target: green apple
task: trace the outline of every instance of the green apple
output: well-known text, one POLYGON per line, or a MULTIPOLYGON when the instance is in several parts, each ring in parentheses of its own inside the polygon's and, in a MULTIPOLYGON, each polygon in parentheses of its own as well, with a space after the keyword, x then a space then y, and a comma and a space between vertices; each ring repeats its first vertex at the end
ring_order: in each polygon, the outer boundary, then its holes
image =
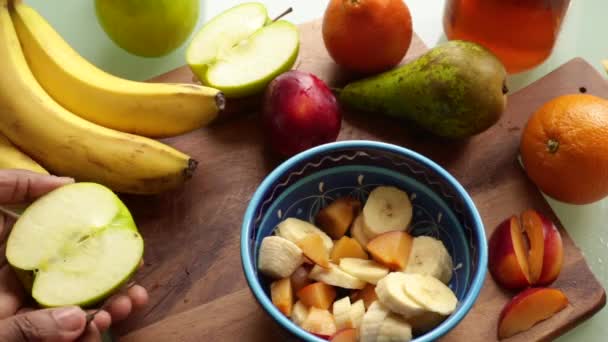
POLYGON ((131 215, 126 207, 112 191, 101 185, 90 183, 77 183, 59 188, 40 198, 25 210, 15 224, 7 242, 6 255, 8 261, 15 269, 27 288, 31 286, 32 297, 42 306, 49 307, 72 305, 88 306, 103 300, 127 281, 136 270, 143 256, 144 244, 131 215))
POLYGON ((198 20, 199 12, 199 0, 95 0, 95 6, 98 19, 102 27, 111 39, 122 48, 133 54, 146 57, 156 57, 165 55, 182 45, 192 32, 198 20))
POLYGON ((296 26, 284 20, 274 21, 269 19, 265 5, 258 3, 246 3, 232 8, 220 14, 207 23, 195 36, 187 51, 187 63, 195 74, 203 84, 219 89, 224 92, 226 96, 234 98, 248 96, 262 91, 270 81, 280 74, 291 69, 295 62, 299 51, 299 33, 296 26))

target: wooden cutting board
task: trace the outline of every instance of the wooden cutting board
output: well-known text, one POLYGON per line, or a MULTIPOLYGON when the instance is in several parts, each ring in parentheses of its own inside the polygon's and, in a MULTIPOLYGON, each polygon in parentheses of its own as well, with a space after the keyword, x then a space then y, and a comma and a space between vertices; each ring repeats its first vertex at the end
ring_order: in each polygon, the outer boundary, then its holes
MULTIPOLYGON (((138 223, 146 242, 145 265, 137 276, 138 281, 150 290, 151 304, 114 330, 125 341, 278 341, 293 340, 257 304, 247 288, 241 269, 239 242, 242 218, 250 198, 260 182, 280 162, 265 149, 257 115, 252 112, 223 120, 212 126, 166 141, 200 161, 200 168, 193 179, 182 189, 156 197, 125 197, 138 223)), ((571 304, 556 316, 511 339, 515 341, 549 340, 572 328, 599 310, 605 303, 605 291, 590 270, 581 253, 561 225, 539 191, 529 182, 517 161, 519 137, 527 119, 542 103, 558 95, 578 92, 580 87, 585 87, 587 92, 608 97, 608 86, 590 65, 577 58, 534 84, 510 96, 508 108, 501 121, 488 131, 467 141, 455 143, 434 140, 425 134, 406 128, 407 124, 393 119, 346 113, 339 140, 364 139, 383 141, 408 147, 430 157, 447 169, 460 181, 472 196, 480 212, 489 235, 503 218, 533 207, 556 221, 563 235, 565 263, 561 274, 554 286, 566 292, 571 304)), ((498 315, 512 294, 499 289, 489 275, 480 296, 472 310, 459 326, 445 337, 444 341, 495 341, 498 315)), ((353 76, 340 71, 327 55, 321 37, 319 21, 301 26, 302 38, 301 56, 295 67, 314 73, 332 85, 339 85, 353 76)), ((190 82, 193 76, 187 68, 182 68, 153 80, 165 82, 190 82)), ((412 57, 425 51, 426 47, 416 36, 408 55, 412 57)), ((256 104, 255 98, 236 104, 233 108, 256 104)))

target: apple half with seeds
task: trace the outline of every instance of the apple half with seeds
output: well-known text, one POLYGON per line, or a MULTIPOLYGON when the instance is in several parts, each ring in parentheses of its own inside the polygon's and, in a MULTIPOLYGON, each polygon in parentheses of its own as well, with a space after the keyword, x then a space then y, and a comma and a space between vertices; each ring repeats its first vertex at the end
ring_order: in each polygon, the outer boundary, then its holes
POLYGON ((238 98, 248 96, 261 92, 276 76, 291 69, 295 62, 299 51, 299 32, 296 26, 285 20, 272 21, 268 16, 265 6, 257 1, 236 6, 220 14, 207 23, 203 27, 194 37, 187 51, 187 63, 202 84, 219 89, 229 98, 238 98))
POLYGON ((143 255, 144 243, 127 208, 112 191, 101 185, 90 183, 77 183, 59 188, 40 198, 27 208, 15 224, 7 242, 6 255, 8 261, 16 270, 22 280, 27 279, 33 283, 24 285, 31 290, 32 297, 42 306, 53 307, 72 305, 89 306, 97 303, 109 296, 129 279, 137 269, 143 255))

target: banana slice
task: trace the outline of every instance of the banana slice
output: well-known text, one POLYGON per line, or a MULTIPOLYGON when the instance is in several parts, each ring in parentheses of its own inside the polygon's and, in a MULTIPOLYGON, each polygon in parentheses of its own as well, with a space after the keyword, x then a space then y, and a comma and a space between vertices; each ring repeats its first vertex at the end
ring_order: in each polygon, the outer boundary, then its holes
POLYGON ((337 330, 348 328, 354 328, 353 323, 350 316, 351 304, 350 299, 348 296, 334 302, 333 305, 333 313, 337 330))
POLYGON ((303 254, 300 248, 292 242, 286 239, 276 236, 270 236, 263 239, 260 247, 258 265, 259 270, 264 274, 270 277, 278 279, 289 277, 304 261, 303 254))
POLYGON ((357 217, 353 223, 352 227, 351 228, 351 234, 353 238, 359 242, 359 244, 365 248, 365 246, 369 243, 370 239, 366 236, 364 229, 363 213, 362 215, 362 213, 357 216, 357 217))
POLYGON ((360 279, 356 278, 340 269, 337 265, 330 263, 328 268, 324 268, 318 265, 315 265, 309 274, 309 278, 330 285, 348 289, 361 289, 365 287, 366 283, 360 279))
POLYGON ((394 314, 390 314, 383 322, 379 330, 378 336, 376 342, 409 342, 412 338, 412 329, 411 325, 402 318, 394 314))
POLYGON ((298 325, 300 325, 305 321, 307 317, 309 312, 309 308, 300 301, 297 301, 294 306, 292 310, 291 318, 294 323, 298 325))
POLYGON ((342 258, 340 261, 339 266, 342 270, 351 275, 359 279, 375 285, 379 280, 383 278, 389 273, 389 269, 371 260, 367 260, 355 258, 342 258))
POLYGON ((276 235, 291 241, 291 242, 296 243, 305 237, 309 234, 319 234, 323 240, 323 244, 329 253, 333 247, 333 240, 324 232, 310 223, 296 218, 288 218, 278 224, 276 231, 276 235))
POLYGON ((377 302, 372 303, 367 311, 364 316, 360 328, 360 342, 376 342, 381 327, 384 320, 390 313, 389 309, 383 306, 380 302, 376 301, 377 302))
POLYGON ((375 291, 379 301, 392 312, 397 313, 408 319, 422 314, 428 310, 408 296, 404 289, 404 286, 408 279, 404 273, 397 272, 390 273, 378 282, 376 286, 375 291))
POLYGON ((449 315, 455 310, 458 303, 458 299, 450 288, 436 278, 427 275, 413 274, 404 274, 404 284, 403 288, 406 294, 419 304, 428 310, 445 316, 449 315))
POLYGON ((413 209, 408 194, 394 187, 386 186, 381 186, 374 189, 370 194, 363 210, 364 226, 364 231, 369 239, 384 233, 391 231, 405 231, 411 222, 413 209))
POLYGON ((446 284, 450 282, 453 272, 453 261, 442 241, 428 236, 419 236, 414 238, 412 248, 405 271, 405 273, 414 273, 433 276, 446 284))
POLYGON ((359 300, 357 301, 351 305, 350 310, 350 315, 353 327, 354 328, 359 328, 361 324, 366 311, 365 310, 364 300, 359 300))

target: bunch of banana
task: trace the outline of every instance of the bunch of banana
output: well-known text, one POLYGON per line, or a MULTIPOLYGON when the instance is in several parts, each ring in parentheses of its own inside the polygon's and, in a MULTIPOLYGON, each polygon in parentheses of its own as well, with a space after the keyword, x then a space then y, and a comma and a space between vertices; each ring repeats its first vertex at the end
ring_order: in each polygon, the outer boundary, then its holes
POLYGON ((0 131, 17 147, 52 173, 73 177, 80 181, 90 181, 103 184, 119 192, 142 194, 154 194, 177 187, 190 177, 198 163, 188 156, 160 142, 132 134, 140 134, 151 137, 164 137, 184 133, 211 122, 224 107, 224 96, 219 90, 188 84, 156 84, 128 81, 110 75, 94 67, 75 52, 36 11, 17 0, 0 0, 0 104, 0 131))
POLYGON ((48 174, 48 172, 41 166, 27 155, 22 152, 15 146, 4 136, 0 133, 0 169, 22 169, 44 174, 48 174))
POLYGON ((136 82, 118 78, 99 69, 87 61, 71 48, 40 14, 19 0, 15 4, 11 16, 25 55, 29 65, 38 82, 53 99, 68 110, 85 119, 102 126, 125 132, 151 137, 165 137, 177 135, 196 129, 211 122, 225 105, 224 96, 219 90, 192 84, 169 84, 136 82))

